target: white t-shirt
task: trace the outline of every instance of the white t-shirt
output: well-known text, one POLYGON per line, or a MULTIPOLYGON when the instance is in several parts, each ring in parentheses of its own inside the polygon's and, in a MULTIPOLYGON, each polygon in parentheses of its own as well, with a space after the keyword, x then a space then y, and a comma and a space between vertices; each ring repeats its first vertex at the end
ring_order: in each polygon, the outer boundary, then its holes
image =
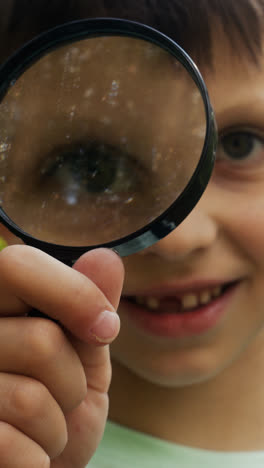
POLYGON ((186 447, 172 443, 126 428, 112 422, 108 422, 106 426, 104 437, 95 455, 87 466, 87 468, 191 468, 264 468, 264 451, 254 452, 216 452, 212 451, 186 447))

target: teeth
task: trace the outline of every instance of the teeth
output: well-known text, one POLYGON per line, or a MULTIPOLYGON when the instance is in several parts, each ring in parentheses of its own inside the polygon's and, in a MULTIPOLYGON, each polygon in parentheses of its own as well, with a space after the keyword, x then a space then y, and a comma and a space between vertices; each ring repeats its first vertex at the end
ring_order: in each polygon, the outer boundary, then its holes
POLYGON ((153 310, 157 310, 159 307, 160 303, 158 299, 153 297, 148 297, 146 300, 146 304, 149 309, 153 310))
POLYGON ((210 302, 212 297, 210 292, 208 291, 204 291, 200 293, 199 298, 199 302, 204 305, 210 302))
POLYGON ((188 310, 196 307, 200 304, 201 305, 205 305, 212 301, 212 299, 214 299, 220 296, 222 291, 222 287, 218 286, 219 287, 216 287, 212 290, 206 290, 202 291, 198 294, 187 294, 181 298, 181 302, 183 310, 188 310))
POLYGON ((198 301, 198 297, 194 294, 188 294, 184 296, 183 296, 181 300, 183 309, 189 309, 197 307, 199 302, 198 301))
POLYGON ((152 310, 156 310, 159 308, 160 302, 157 298, 153 297, 148 297, 138 296, 134 299, 136 299, 137 304, 146 306, 150 309, 152 310))
MULTIPOLYGON (((222 286, 218 286, 210 290, 203 290, 196 294, 192 293, 182 296, 180 300, 182 309, 183 311, 193 309, 201 305, 206 305, 214 299, 220 296, 222 292, 222 286)), ((136 296, 135 301, 140 305, 145 306, 151 310, 158 310, 160 307, 161 300, 158 298, 150 296, 149 297, 141 296, 136 296)))

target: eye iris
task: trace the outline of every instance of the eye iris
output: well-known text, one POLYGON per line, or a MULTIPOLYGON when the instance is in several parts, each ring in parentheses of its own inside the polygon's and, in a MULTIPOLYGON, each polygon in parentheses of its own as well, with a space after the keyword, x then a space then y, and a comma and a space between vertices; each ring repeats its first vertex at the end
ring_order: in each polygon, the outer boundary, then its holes
POLYGON ((245 158, 251 153, 254 148, 254 139, 250 133, 241 132, 239 133, 235 133, 226 136, 222 138, 222 146, 226 154, 230 157, 237 160, 245 158))
POLYGON ((91 144, 90 146, 78 148, 70 153, 63 155, 63 159, 68 166, 75 181, 86 188, 89 192, 98 193, 103 191, 111 186, 115 180, 118 167, 118 162, 114 156, 113 152, 108 147, 107 149, 102 145, 91 144))

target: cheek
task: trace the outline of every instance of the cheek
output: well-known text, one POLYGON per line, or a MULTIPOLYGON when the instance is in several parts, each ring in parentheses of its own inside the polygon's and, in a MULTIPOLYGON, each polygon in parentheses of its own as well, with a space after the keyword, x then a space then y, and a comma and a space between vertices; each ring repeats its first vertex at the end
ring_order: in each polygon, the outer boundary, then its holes
POLYGON ((259 267, 264 268, 264 177, 261 176, 253 178, 248 176, 248 179, 229 175, 224 175, 218 171, 216 167, 204 195, 204 207, 216 223, 218 231, 218 241, 223 237, 231 247, 231 255, 237 257, 239 261, 245 262, 253 268, 259 267))
POLYGON ((228 233, 238 247, 245 255, 251 264, 264 269, 264 196, 259 197, 259 194, 246 194, 240 194, 239 198, 235 196, 233 201, 229 200, 229 205, 225 205, 230 207, 224 216, 224 221, 228 230, 228 233))

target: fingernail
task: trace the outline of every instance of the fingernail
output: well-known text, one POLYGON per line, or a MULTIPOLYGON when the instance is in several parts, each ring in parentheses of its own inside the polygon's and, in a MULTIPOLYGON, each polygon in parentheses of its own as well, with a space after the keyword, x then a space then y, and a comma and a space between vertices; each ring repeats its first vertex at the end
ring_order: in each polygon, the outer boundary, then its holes
POLYGON ((107 344, 112 342, 118 334, 120 327, 120 320, 118 314, 114 312, 107 310, 103 310, 105 311, 101 312, 97 319, 89 331, 90 333, 98 342, 107 344))

